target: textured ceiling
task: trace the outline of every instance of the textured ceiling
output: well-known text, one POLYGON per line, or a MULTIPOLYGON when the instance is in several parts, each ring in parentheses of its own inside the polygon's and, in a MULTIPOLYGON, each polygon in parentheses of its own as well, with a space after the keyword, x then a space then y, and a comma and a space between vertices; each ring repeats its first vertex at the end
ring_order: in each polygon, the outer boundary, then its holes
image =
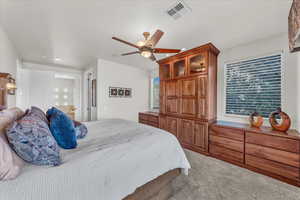
POLYGON ((63 0, 0 0, 0 22, 24 60, 45 63, 64 65, 79 68, 83 68, 97 59, 101 58, 146 69, 153 69, 154 63, 138 55, 123 57, 117 56, 121 53, 133 51, 133 48, 112 40, 111 36, 116 36, 134 43, 143 38, 142 32, 147 31, 153 32, 158 28, 166 32, 157 47, 165 48, 184 48, 188 49, 211 41, 220 49, 230 48, 237 45, 287 32, 287 19, 292 0, 184 0, 192 8, 192 12, 177 20, 172 19, 164 11, 175 2, 171 0, 63 0), (54 57, 60 57, 62 61, 55 61, 54 57))

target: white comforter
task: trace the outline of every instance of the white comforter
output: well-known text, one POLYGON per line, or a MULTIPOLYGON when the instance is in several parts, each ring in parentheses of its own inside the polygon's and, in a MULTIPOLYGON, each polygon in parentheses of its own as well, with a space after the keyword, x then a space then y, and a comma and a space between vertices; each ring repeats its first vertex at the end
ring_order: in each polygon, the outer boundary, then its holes
POLYGON ((29 165, 25 167, 22 173, 16 180, 5 182, 0 182, 0 200, 119 200, 134 192, 136 188, 175 168, 182 168, 186 174, 190 166, 180 145, 175 137, 171 134, 159 129, 133 122, 117 119, 109 119, 86 123, 89 130, 87 137, 79 142, 78 148, 73 150, 62 150, 63 164, 58 167, 42 167, 29 165))

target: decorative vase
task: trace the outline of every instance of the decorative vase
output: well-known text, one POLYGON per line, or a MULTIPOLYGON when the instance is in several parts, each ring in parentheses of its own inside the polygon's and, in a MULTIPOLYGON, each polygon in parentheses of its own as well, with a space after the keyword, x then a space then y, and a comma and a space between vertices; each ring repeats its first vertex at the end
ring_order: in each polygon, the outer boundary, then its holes
POLYGON ((282 112, 281 108, 278 108, 278 109, 270 114, 269 119, 270 124, 274 130, 278 131, 285 132, 289 129, 291 125, 291 121, 289 116, 284 112, 282 112), (278 122, 276 118, 276 116, 280 116, 281 119, 281 123, 278 122))
POLYGON ((258 112, 252 112, 254 113, 250 114, 249 118, 250 124, 252 127, 259 128, 261 127, 264 121, 262 116, 259 115, 258 112), (255 119, 256 116, 256 121, 255 119))

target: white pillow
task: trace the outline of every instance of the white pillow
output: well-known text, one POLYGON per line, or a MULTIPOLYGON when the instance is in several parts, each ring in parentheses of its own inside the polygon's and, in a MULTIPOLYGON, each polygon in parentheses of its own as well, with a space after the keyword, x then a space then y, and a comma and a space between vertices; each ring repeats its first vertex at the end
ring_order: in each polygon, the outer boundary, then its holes
POLYGON ((8 126, 15 120, 21 117, 24 113, 23 111, 17 108, 14 108, 6 110, 0 112, 0 180, 10 180, 16 178, 19 174, 24 164, 24 161, 16 155, 16 154, 10 147, 5 134, 7 126, 8 126))

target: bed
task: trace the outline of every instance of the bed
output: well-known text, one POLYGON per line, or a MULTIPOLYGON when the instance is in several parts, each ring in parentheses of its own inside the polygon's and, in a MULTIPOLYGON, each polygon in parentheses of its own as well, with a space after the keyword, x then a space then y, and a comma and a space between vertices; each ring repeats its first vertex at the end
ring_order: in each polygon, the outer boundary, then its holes
POLYGON ((12 181, 4 182, 0 182, 0 199, 7 200, 63 200, 67 199, 78 200, 88 199, 89 200, 139 200, 150 199, 155 195, 161 195, 167 197, 170 193, 170 187, 166 188, 172 179, 182 173, 187 174, 190 165, 185 156, 184 152, 176 138, 171 134, 162 130, 145 125, 129 121, 118 119, 105 119, 98 121, 85 123, 88 128, 89 132, 86 138, 79 141, 79 147, 73 150, 62 150, 63 164, 57 167, 43 167, 30 165, 26 165, 21 174, 18 178, 12 181))

